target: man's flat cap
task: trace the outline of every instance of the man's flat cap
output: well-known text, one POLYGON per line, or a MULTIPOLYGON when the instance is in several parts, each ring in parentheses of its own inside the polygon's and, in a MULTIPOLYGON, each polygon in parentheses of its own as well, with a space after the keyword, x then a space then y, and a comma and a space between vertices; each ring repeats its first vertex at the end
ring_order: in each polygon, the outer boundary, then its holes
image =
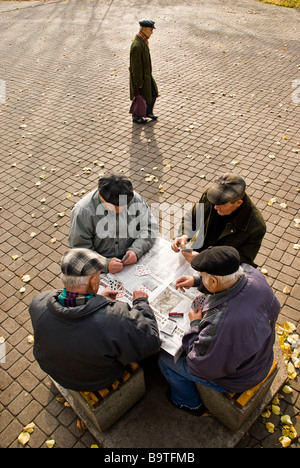
POLYGON ((195 270, 218 276, 226 276, 231 274, 235 272, 239 269, 240 263, 240 257, 238 251, 234 248, 230 246, 213 246, 203 251, 193 258, 191 265, 195 270))
POLYGON ((220 205, 224 204, 228 202, 234 202, 238 200, 243 198, 245 194, 246 185, 245 181, 241 176, 234 174, 225 174, 213 182, 213 184, 207 191, 207 197, 209 201, 215 205, 220 205))
POLYGON ((140 21, 139 22, 139 23, 141 27, 149 27, 155 29, 156 29, 154 25, 155 25, 155 22, 151 20, 142 20, 140 21))
POLYGON ((86 276, 91 276, 96 274, 103 269, 106 265, 106 259, 100 255, 96 252, 88 249, 82 248, 75 248, 67 251, 63 256, 61 262, 61 270, 64 275, 69 276, 75 276, 79 277, 86 276))

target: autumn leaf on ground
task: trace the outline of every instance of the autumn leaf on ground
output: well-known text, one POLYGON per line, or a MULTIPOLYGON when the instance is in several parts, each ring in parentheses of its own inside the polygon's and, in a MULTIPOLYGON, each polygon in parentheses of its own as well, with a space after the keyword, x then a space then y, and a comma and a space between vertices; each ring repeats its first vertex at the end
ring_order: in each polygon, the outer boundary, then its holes
POLYGON ((266 427, 269 433, 274 433, 275 429, 275 428, 274 424, 269 422, 270 423, 266 423, 266 427))
POLYGON ((21 432, 18 437, 18 441, 24 446, 30 439, 30 434, 27 432, 21 432))
POLYGON ((23 429, 24 432, 32 433, 35 427, 35 424, 32 422, 30 423, 25 427, 23 429))
POLYGON ((291 439, 295 439, 297 436, 297 432, 294 426, 292 425, 284 425, 282 429, 282 435, 290 438, 291 439))
POLYGON ((281 444, 284 448, 287 448, 291 443, 291 439, 288 437, 283 436, 279 438, 279 440, 281 444))
POLYGON ((30 275, 21 275, 20 279, 21 278, 23 282, 29 282, 31 279, 30 275))
POLYGON ((48 448, 53 448, 53 447, 55 444, 55 440, 53 439, 49 440, 48 439, 45 443, 48 448))

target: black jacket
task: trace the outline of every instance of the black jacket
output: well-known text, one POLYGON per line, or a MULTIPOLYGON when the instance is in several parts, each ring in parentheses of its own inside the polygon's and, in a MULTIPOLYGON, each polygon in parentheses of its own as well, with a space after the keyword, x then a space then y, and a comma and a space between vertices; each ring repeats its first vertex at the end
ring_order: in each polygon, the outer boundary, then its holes
POLYGON ((199 202, 195 204, 190 212, 186 214, 182 221, 181 229, 179 235, 186 234, 191 240, 195 233, 200 229, 204 236, 196 243, 197 247, 193 246, 194 250, 200 252, 211 245, 216 245, 220 246, 225 245, 235 247, 238 251, 240 255, 240 263, 246 263, 256 267, 254 260, 260 248, 264 236, 266 232, 266 225, 261 213, 246 194, 243 199, 243 203, 236 213, 229 217, 220 217, 215 209, 213 204, 207 199, 207 191, 202 196, 199 202), (217 218, 222 218, 225 222, 218 235, 214 231, 214 239, 209 237, 213 230, 214 223, 221 220, 217 218))
POLYGON ((147 299, 142 298, 135 300, 132 309, 125 303, 108 299, 99 295, 89 299, 85 305, 69 308, 61 306, 57 299, 61 291, 46 291, 35 296, 30 305, 29 310, 34 331, 34 355, 42 369, 63 387, 79 391, 89 391, 98 390, 111 384, 120 377, 127 363, 141 360, 160 350, 159 332, 154 314, 147 299))

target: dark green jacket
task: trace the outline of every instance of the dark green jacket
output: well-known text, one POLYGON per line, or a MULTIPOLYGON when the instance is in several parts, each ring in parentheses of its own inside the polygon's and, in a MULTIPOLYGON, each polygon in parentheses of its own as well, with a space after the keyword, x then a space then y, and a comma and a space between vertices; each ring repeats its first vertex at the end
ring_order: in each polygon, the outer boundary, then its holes
POLYGON ((148 47, 146 43, 145 43, 137 34, 132 43, 130 51, 130 65, 129 69, 130 73, 130 99, 132 100, 134 96, 138 91, 141 87, 141 93, 145 99, 147 104, 151 104, 153 100, 152 89, 152 84, 153 86, 157 97, 158 95, 158 91, 156 83, 152 75, 152 68, 150 52, 148 47))
POLYGON ((215 240, 209 240, 210 229, 213 224, 215 218, 219 216, 214 208, 214 205, 208 201, 206 191, 202 196, 199 202, 195 204, 190 212, 183 218, 181 229, 178 235, 186 234, 191 239, 198 230, 204 234, 204 237, 194 250, 200 252, 209 245, 227 245, 235 247, 238 251, 240 255, 241 263, 246 263, 256 267, 254 260, 259 250, 264 236, 266 232, 266 224, 260 212, 247 195, 243 198, 243 202, 235 217, 230 217, 230 221, 226 224, 215 240), (202 248, 200 244, 204 244, 202 248))

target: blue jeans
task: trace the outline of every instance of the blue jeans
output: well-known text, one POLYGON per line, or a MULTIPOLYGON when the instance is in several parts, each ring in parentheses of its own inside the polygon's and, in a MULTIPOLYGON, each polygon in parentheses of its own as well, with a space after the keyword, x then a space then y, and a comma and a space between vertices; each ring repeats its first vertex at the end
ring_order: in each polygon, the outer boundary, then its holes
POLYGON ((202 403, 195 384, 197 383, 221 392, 226 392, 228 391, 219 386, 213 381, 208 381, 195 377, 189 372, 186 360, 186 356, 184 353, 175 364, 174 357, 167 352, 161 351, 158 362, 161 371, 171 386, 171 397, 174 403, 178 405, 187 407, 191 409, 196 409, 201 407, 202 403))

